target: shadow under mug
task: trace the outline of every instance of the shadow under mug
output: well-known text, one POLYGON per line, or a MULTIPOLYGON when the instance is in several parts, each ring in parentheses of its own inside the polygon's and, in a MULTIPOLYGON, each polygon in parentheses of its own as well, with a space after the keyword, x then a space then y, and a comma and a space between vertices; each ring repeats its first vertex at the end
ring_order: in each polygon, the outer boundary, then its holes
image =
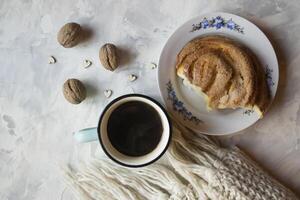
POLYGON ((74 136, 77 141, 82 143, 85 142, 89 142, 97 140, 99 141, 103 150, 106 155, 114 161, 124 166, 131 167, 140 167, 148 165, 154 162, 160 158, 166 151, 168 147, 171 140, 171 136, 172 132, 170 119, 165 109, 155 100, 147 96, 139 94, 128 94, 117 98, 112 101, 106 106, 101 115, 99 120, 98 127, 84 129, 74 133, 74 136), (149 105, 156 110, 160 117, 163 128, 163 131, 160 140, 155 149, 154 149, 149 153, 145 155, 141 156, 130 156, 123 154, 114 148, 110 141, 108 137, 107 128, 108 121, 110 116, 115 109, 121 105, 125 103, 132 101, 140 101, 145 103, 149 105))

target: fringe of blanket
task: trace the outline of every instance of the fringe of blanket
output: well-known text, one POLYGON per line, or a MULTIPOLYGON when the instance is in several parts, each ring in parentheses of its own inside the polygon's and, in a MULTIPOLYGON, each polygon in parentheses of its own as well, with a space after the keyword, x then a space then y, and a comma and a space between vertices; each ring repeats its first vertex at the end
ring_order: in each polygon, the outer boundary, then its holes
POLYGON ((63 170, 66 181, 78 199, 115 199, 126 200, 149 199, 191 200, 198 199, 205 200, 214 199, 234 199, 238 200, 243 199, 272 199, 276 200, 283 199, 298 199, 293 193, 268 175, 252 161, 237 149, 224 149, 214 140, 206 136, 194 133, 185 127, 175 123, 174 122, 172 142, 166 154, 170 165, 154 164, 147 167, 132 169, 120 166, 107 159, 92 159, 89 163, 84 165, 76 172, 69 167, 64 167, 63 170))

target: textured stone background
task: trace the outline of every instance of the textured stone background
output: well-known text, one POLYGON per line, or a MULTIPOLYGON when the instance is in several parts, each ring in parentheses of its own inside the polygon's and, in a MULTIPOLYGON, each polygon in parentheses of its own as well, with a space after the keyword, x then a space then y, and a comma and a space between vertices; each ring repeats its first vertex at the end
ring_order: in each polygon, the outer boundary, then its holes
POLYGON ((177 1, 172 0, 152 1, 126 0, 117 1, 107 0, 66 0, 62 1, 28 0, 0 0, 0 151, 0 200, 69 199, 74 198, 62 181, 59 164, 74 163, 93 154, 99 147, 96 143, 81 145, 74 143, 71 133, 85 127, 95 126, 102 108, 110 101, 103 96, 103 91, 108 88, 114 91, 113 98, 123 94, 135 92, 146 94, 158 99, 160 98, 156 79, 156 71, 146 67, 149 62, 157 62, 163 45, 176 28, 192 17, 211 11, 226 11, 246 17, 261 27, 272 41, 276 49, 281 66, 281 77, 278 95, 272 108, 265 118, 241 133, 222 139, 227 144, 238 144, 283 182, 295 191, 300 191, 300 86, 300 17, 299 13, 300 5, 298 0, 234 1, 201 0, 177 1), (72 21, 78 22, 91 33, 89 39, 73 49, 63 49, 56 41, 56 33, 63 24, 72 21), (103 70, 98 60, 98 49, 104 42, 113 42, 127 52, 122 61, 124 66, 114 73, 103 70), (81 79, 87 86, 89 98, 77 107, 64 101, 61 90, 63 82, 72 77, 81 79), (92 60, 94 65, 85 70, 80 65, 85 58, 92 60), (131 73, 138 74, 139 80, 128 84, 127 75, 131 73), (47 64, 49 55, 57 57, 57 63, 53 65, 47 64))

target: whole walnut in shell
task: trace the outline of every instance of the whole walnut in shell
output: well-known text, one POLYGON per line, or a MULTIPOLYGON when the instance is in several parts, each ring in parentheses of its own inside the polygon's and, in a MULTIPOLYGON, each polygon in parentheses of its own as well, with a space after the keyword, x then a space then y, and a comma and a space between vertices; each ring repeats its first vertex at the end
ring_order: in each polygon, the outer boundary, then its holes
POLYGON ((63 93, 66 100, 73 104, 78 104, 82 102, 86 97, 86 89, 82 82, 76 79, 69 79, 64 83, 63 88, 63 93))
POLYGON ((70 48, 75 46, 79 43, 81 31, 81 27, 79 24, 75 23, 71 22, 73 23, 68 23, 63 26, 59 31, 57 37, 58 42, 64 47, 66 48, 70 48))
POLYGON ((104 44, 100 49, 99 54, 100 61, 103 66, 108 70, 113 71, 118 67, 119 61, 117 53, 117 48, 114 44, 106 43, 108 44, 104 44))

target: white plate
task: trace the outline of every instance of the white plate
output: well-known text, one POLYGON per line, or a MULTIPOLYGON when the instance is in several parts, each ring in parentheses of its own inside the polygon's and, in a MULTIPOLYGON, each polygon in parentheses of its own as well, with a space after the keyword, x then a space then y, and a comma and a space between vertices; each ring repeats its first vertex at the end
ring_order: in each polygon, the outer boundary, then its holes
POLYGON ((183 85, 182 80, 176 76, 175 63, 176 65, 176 57, 180 50, 191 40, 200 36, 216 34, 220 34, 238 41, 253 51, 264 68, 270 90, 272 101, 276 93, 279 76, 278 64, 275 52, 270 42, 263 32, 255 25, 242 17, 227 13, 211 13, 191 19, 176 30, 175 32, 168 40, 162 51, 159 62, 158 79, 160 91, 165 104, 170 114, 185 125, 200 133, 215 135, 225 135, 240 131, 250 126, 260 119, 257 113, 251 110, 235 109, 227 109, 223 110, 207 111, 205 103, 202 97, 183 85))

